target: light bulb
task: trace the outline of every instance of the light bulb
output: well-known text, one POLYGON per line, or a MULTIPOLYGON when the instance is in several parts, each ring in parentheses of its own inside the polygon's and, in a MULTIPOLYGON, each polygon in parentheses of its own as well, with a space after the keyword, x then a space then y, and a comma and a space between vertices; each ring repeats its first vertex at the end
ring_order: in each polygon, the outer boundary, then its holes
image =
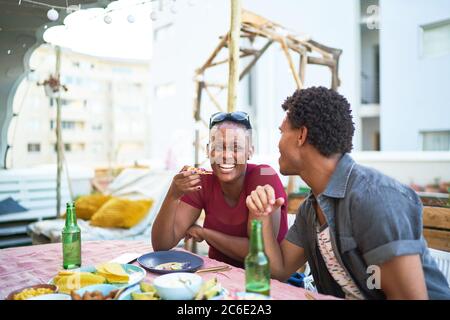
POLYGON ((150 14, 150 17, 152 21, 156 21, 158 17, 158 15, 156 11, 152 11, 150 14))
POLYGON ((106 24, 110 24, 112 23, 112 19, 111 16, 107 15, 104 16, 104 21, 106 24))
POLYGON ((59 16, 58 10, 57 12, 53 7, 52 9, 51 9, 47 12, 47 16, 49 20, 54 21, 58 20, 59 16))
POLYGON ((135 17, 131 14, 129 15, 128 15, 127 19, 129 23, 134 23, 135 21, 135 17))

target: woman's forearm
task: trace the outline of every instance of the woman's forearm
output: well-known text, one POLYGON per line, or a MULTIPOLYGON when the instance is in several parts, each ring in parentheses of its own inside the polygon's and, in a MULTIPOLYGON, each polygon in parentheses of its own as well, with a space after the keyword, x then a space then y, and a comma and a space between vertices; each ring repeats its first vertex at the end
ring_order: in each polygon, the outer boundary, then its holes
POLYGON ((209 244, 217 249, 229 257, 235 260, 243 262, 245 258, 248 253, 249 242, 248 238, 244 237, 239 237, 227 235, 221 232, 209 229, 204 228, 204 238, 209 244))
POLYGON ((176 224, 175 223, 176 211, 180 200, 175 196, 173 194, 170 189, 169 190, 157 215, 154 221, 152 228, 152 232, 151 236, 153 249, 156 251, 163 250, 168 250, 172 248, 177 245, 178 239, 176 239, 175 228, 176 224))

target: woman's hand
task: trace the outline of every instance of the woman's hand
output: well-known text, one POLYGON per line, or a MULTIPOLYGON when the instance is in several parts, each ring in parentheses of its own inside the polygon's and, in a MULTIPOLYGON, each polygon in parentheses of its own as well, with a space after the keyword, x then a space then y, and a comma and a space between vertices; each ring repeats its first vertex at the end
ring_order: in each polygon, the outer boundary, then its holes
POLYGON ((184 166, 182 170, 177 174, 174 177, 171 184, 170 189, 171 194, 177 199, 181 198, 185 193, 187 193, 201 190, 201 186, 200 184, 201 180, 200 175, 193 171, 186 171, 190 166, 184 166))
POLYGON ((185 241, 186 241, 192 238, 197 242, 201 242, 206 239, 204 239, 204 228, 203 228, 198 225, 194 224, 186 231, 185 241))
POLYGON ((246 200, 246 204, 251 214, 258 216, 265 216, 269 215, 274 212, 284 204, 284 198, 281 197, 275 200, 275 192, 272 186, 268 185, 263 186, 259 186, 248 196, 246 200))

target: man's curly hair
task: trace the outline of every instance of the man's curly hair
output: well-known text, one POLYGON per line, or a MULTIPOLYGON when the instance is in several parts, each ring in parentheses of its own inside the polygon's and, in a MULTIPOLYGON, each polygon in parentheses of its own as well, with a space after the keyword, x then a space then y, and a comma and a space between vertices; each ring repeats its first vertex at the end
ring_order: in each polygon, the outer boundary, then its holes
POLYGON ((354 124, 352 120, 350 105, 346 98, 334 90, 323 87, 313 87, 305 89, 296 90, 293 95, 287 98, 281 107, 287 112, 287 117, 292 127, 295 128, 306 127, 308 131, 307 141, 317 149, 323 155, 327 157, 339 153, 348 153, 353 149, 352 140, 354 132, 354 124))

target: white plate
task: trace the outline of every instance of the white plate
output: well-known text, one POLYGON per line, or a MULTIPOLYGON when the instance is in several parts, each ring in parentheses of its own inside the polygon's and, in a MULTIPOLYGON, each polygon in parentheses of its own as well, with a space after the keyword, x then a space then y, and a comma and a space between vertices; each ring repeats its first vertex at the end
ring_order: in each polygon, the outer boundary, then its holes
POLYGON ((37 296, 27 299, 28 300, 71 300, 71 296, 67 294, 55 293, 51 294, 46 294, 37 296))

